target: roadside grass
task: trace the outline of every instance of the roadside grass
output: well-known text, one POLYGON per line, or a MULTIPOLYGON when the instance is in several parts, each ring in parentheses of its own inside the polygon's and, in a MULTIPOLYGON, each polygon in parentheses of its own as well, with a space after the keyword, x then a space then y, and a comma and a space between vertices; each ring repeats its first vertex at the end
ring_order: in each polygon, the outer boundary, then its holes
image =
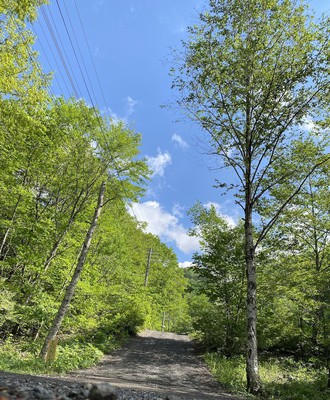
POLYGON ((87 368, 97 363, 103 356, 103 352, 96 347, 90 344, 77 341, 71 339, 66 341, 61 342, 57 347, 55 360, 50 362, 45 362, 37 356, 41 347, 41 342, 25 342, 27 341, 14 342, 10 340, 6 340, 0 347, 0 370, 9 372, 33 374, 45 374, 49 375, 66 373, 81 368, 87 368))
MULTIPOLYGON (((327 371, 324 367, 317 368, 311 363, 296 362, 291 358, 277 358, 269 357, 260 361, 260 375, 263 383, 264 393, 263 399, 272 400, 330 400, 330 392, 326 390, 327 378, 327 371)), ((252 396, 247 396, 246 392, 245 359, 242 357, 226 358, 216 353, 206 353, 205 358, 211 372, 223 388, 228 389, 232 392, 252 398, 252 396)))

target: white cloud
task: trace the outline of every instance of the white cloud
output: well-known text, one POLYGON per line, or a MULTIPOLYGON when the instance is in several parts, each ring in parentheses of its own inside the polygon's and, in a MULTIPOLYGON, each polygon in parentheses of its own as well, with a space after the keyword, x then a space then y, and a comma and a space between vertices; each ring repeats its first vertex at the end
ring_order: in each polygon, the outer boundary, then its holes
POLYGON ((308 131, 309 132, 314 130, 316 126, 316 125, 313 119, 309 116, 305 116, 302 121, 301 127, 304 131, 308 131))
POLYGON ((237 224, 234 218, 226 214, 225 214, 221 211, 222 207, 219 203, 213 202, 209 202, 204 204, 204 207, 208 209, 208 210, 213 206, 218 214, 227 222, 230 227, 233 227, 237 225, 237 224))
POLYGON ((171 155, 167 152, 162 153, 158 148, 158 153, 156 157, 147 156, 147 161, 150 168, 153 172, 153 176, 158 175, 163 176, 164 174, 165 167, 170 164, 171 164, 171 155))
POLYGON ((172 209, 173 216, 174 215, 178 217, 181 218, 183 217, 183 212, 184 208, 180 205, 181 204, 175 203, 172 209))
POLYGON ((146 231, 156 235, 166 242, 174 242, 181 251, 186 254, 199 250, 199 240, 195 237, 188 236, 187 231, 176 216, 165 211, 157 201, 148 201, 143 203, 133 203, 129 212, 135 215, 138 220, 141 221, 147 222, 146 231))
POLYGON ((127 117, 131 115, 135 112, 135 105, 139 104, 138 103, 138 101, 133 99, 129 96, 127 96, 125 100, 126 102, 126 117, 127 117))
POLYGON ((109 107, 107 112, 111 119, 114 124, 118 124, 118 123, 122 122, 126 123, 127 121, 123 118, 118 115, 114 112, 113 112, 111 108, 110 109, 109 107))
POLYGON ((181 138, 182 137, 176 134, 173 134, 172 137, 172 141, 176 143, 182 148, 183 148, 183 149, 188 147, 188 144, 181 138))
POLYGON ((124 100, 125 106, 124 104, 125 114, 122 116, 115 112, 110 108, 106 109, 107 110, 102 110, 102 114, 108 114, 112 120, 114 124, 118 124, 119 122, 123 122, 127 125, 130 116, 135 112, 135 107, 138 103, 138 101, 133 99, 131 96, 127 96, 124 100))
POLYGON ((182 268, 187 268, 192 266, 194 264, 190 261, 186 261, 182 262, 179 262, 179 267, 182 268))

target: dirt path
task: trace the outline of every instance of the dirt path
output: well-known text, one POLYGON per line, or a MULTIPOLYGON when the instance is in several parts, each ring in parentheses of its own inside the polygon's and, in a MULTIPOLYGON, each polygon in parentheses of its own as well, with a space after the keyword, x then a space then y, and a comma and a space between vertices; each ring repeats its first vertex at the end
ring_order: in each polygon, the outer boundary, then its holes
POLYGON ((70 374, 66 378, 88 382, 108 382, 119 388, 130 388, 161 393, 169 393, 183 399, 208 400, 238 400, 238 398, 222 392, 219 386, 213 379, 202 360, 197 354, 193 342, 185 335, 179 335, 154 331, 145 331, 136 337, 130 339, 124 347, 107 356, 96 366, 86 370, 81 370, 70 374))

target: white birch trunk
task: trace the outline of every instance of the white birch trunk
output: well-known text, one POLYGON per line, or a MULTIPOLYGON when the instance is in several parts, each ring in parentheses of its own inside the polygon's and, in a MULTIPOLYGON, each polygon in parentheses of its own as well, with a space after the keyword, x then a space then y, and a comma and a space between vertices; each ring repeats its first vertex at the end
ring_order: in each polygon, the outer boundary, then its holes
POLYGON ((253 241, 252 220, 252 211, 248 205, 247 207, 245 217, 245 248, 246 264, 247 286, 247 337, 246 360, 247 386, 248 391, 253 394, 258 394, 261 390, 261 383, 259 374, 258 359, 257 336, 257 314, 256 301, 257 285, 255 261, 255 249, 253 241))
POLYGON ((40 357, 46 360, 47 353, 50 342, 54 340, 61 326, 63 320, 68 310, 83 268, 91 243, 94 232, 97 225, 98 218, 99 218, 104 201, 105 183, 106 182, 102 182, 99 193, 97 205, 95 210, 94 215, 87 233, 78 259, 76 268, 73 274, 71 281, 66 290, 64 298, 47 336, 45 339, 43 346, 40 353, 40 357))

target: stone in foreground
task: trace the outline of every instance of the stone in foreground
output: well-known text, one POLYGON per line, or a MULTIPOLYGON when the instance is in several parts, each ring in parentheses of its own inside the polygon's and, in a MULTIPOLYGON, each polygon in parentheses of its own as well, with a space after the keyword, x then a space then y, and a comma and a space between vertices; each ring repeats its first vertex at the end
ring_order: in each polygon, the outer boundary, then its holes
POLYGON ((90 390, 88 397, 91 400, 117 400, 118 397, 115 388, 110 384, 106 383, 103 383, 99 384, 94 384, 90 390))

